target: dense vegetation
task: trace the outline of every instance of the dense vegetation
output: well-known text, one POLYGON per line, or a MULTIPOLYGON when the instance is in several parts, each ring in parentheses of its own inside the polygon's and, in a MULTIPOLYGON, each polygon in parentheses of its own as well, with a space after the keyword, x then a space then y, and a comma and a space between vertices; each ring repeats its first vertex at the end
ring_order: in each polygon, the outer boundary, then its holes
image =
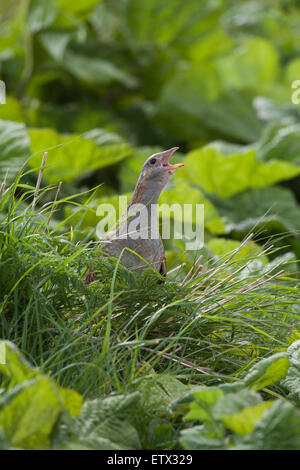
POLYGON ((300 449, 300 338, 299 319, 300 191, 300 106, 291 102, 293 80, 300 80, 300 8, 297 1, 248 1, 212 0, 208 1, 110 0, 24 0, 7 2, 0 0, 0 78, 6 84, 6 103, 0 107, 0 448, 129 449, 300 449), (173 161, 186 161, 161 196, 160 202, 205 204, 205 246, 199 251, 184 251, 184 240, 165 240, 169 273, 165 284, 156 283, 159 275, 150 269, 138 277, 113 259, 103 258, 96 234, 97 208, 101 202, 118 203, 118 195, 131 195, 143 162, 151 153, 177 145, 181 148, 173 161), (91 264, 98 270, 98 281, 85 285, 84 274, 91 264), (41 168, 43 152, 49 152, 41 168))

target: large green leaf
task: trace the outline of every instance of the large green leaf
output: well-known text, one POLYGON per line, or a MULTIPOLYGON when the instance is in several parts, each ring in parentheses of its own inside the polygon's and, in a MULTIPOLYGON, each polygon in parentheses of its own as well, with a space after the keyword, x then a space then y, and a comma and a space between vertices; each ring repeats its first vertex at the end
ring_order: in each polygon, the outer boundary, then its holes
POLYGON ((66 51, 63 58, 63 66, 76 77, 88 83, 95 84, 101 84, 103 85, 115 81, 119 82, 128 87, 133 89, 137 84, 137 80, 131 75, 120 67, 118 67, 111 62, 103 59, 81 55, 70 51, 66 51))
POLYGON ((219 73, 222 78, 223 86, 227 89, 252 88, 256 90, 257 94, 265 92, 267 86, 275 80, 279 70, 277 52, 271 41, 258 37, 247 37, 239 41, 236 50, 222 57, 216 59, 216 66, 219 73))
POLYGON ((40 376, 35 379, 14 398, 10 402, 7 406, 3 407, 0 412, 0 427, 2 427, 8 439, 12 446, 28 449, 42 449, 50 445, 50 441, 49 437, 53 427, 62 408, 60 399, 58 393, 51 380, 46 377, 40 376))
POLYGON ((193 450, 220 450, 226 447, 223 439, 212 436, 209 430, 204 426, 196 426, 185 430, 181 431, 180 436, 180 441, 184 449, 193 450))
POLYGON ((277 400, 270 408, 265 410, 261 419, 259 420, 251 433, 245 435, 242 439, 237 439, 235 449, 252 450, 298 450, 300 446, 300 415, 293 405, 282 400, 277 400))
POLYGON ((46 169, 45 174, 50 183, 56 183, 60 181, 68 182, 76 178, 89 171, 105 167, 118 162, 130 154, 131 150, 129 146, 125 143, 119 143, 105 144, 98 146, 94 141, 75 134, 66 136, 62 135, 51 129, 30 129, 29 132, 31 149, 34 154, 29 161, 30 167, 38 167, 41 162, 41 156, 44 151, 48 151, 47 164, 50 167, 46 169))
POLYGON ((253 429, 266 410, 270 408, 273 404, 273 401, 260 403, 248 408, 246 408, 239 412, 229 416, 223 416, 222 419, 226 427, 232 431, 238 434, 243 435, 250 433, 253 429))
POLYGON ((62 447, 66 449, 71 448, 81 448, 103 450, 113 450, 140 449, 139 437, 134 427, 128 422, 127 417, 136 410, 139 400, 139 393, 134 393, 127 396, 120 396, 108 397, 104 399, 98 399, 91 401, 86 401, 79 416, 72 421, 70 431, 71 437, 69 441, 62 443, 62 447))
MULTIPOLYGON (((242 244, 238 241, 219 237, 217 238, 213 238, 207 241, 206 246, 208 249, 212 251, 214 255, 220 257, 224 260, 230 256, 231 256, 233 251, 237 249, 242 244)), ((255 242, 250 241, 240 249, 232 259, 233 262, 236 263, 238 259, 241 263, 245 264, 245 260, 248 259, 254 258, 263 250, 255 242)), ((263 256, 261 258, 262 263, 267 264, 267 257, 263 256)))
POLYGON ((227 200, 213 199, 219 213, 223 218, 226 229, 229 231, 243 232, 264 227, 270 232, 275 232, 280 233, 288 231, 296 236, 300 229, 300 210, 296 200, 292 192, 285 188, 273 186, 273 187, 251 190, 236 195, 227 200))
POLYGON ((155 375, 147 379, 146 379, 139 385, 138 390, 141 396, 141 400, 145 408, 150 409, 154 407, 157 408, 164 408, 166 405, 180 396, 187 390, 187 386, 175 378, 170 375, 155 375))
POLYGON ((251 432, 257 422, 262 416, 265 410, 274 404, 272 401, 267 402, 263 402, 260 396, 256 393, 247 389, 244 389, 239 392, 226 394, 216 405, 213 410, 215 415, 221 418, 227 428, 241 435, 251 432))
POLYGON ((58 2, 59 7, 65 12, 69 14, 74 14, 82 16, 82 15, 88 13, 98 2, 99 4, 99 0, 87 0, 83 2, 81 1, 83 0, 74 0, 71 2, 68 0, 57 0, 58 2))
POLYGON ((12 121, 16 122, 23 123, 24 119, 24 112, 23 108, 18 100, 12 96, 7 96, 6 99, 6 104, 0 106, 0 119, 4 121, 12 121))
POLYGON ((24 358, 20 351, 16 348, 14 344, 8 341, 0 341, 0 344, 4 351, 4 358, 5 360, 2 364, 0 361, 0 371, 7 376, 12 384, 19 383, 34 377, 39 374, 38 369, 32 367, 24 358))
POLYGON ((287 351, 288 357, 290 364, 286 377, 282 380, 282 384, 288 389, 292 396, 296 397, 300 400, 300 340, 293 343, 289 347, 287 351))
POLYGON ((10 121, 0 120, 0 177, 2 181, 8 169, 8 176, 10 182, 20 170, 29 157, 30 156, 29 139, 25 126, 23 124, 10 121))
POLYGON ((279 353, 260 361, 252 367, 244 379, 244 385, 256 391, 271 385, 278 382, 286 376, 288 369, 290 365, 289 360, 286 353, 279 353))
POLYGON ((237 193, 250 188, 258 188, 267 186, 283 180, 292 178, 300 174, 300 169, 291 164, 277 160, 273 160, 266 163, 262 163, 257 159, 255 150, 251 149, 245 152, 235 153, 224 155, 217 146, 209 145, 199 149, 195 150, 187 154, 185 162, 185 166, 182 172, 188 179, 198 185, 207 192, 223 198, 227 198, 237 193))
POLYGON ((179 178, 173 182, 175 183, 169 185, 169 189, 167 188, 161 195, 159 199, 159 204, 165 204, 172 205, 179 204, 183 211, 174 211, 174 219, 182 220, 181 214, 183 214, 184 204, 191 204, 193 209, 190 213, 186 210, 185 214, 185 222, 196 222, 196 215, 195 206, 196 204, 203 205, 204 211, 204 225, 206 229, 215 234, 225 234, 225 229, 223 223, 216 209, 211 202, 207 199, 199 188, 191 186, 186 180, 180 179, 179 178))
POLYGON ((223 392, 219 388, 211 387, 204 387, 201 389, 193 392, 195 399, 190 405, 190 410, 185 417, 186 420, 198 420, 210 423, 213 421, 212 414, 212 409, 215 404, 223 397, 223 392))
POLYGON ((35 33, 41 30, 50 26, 54 21, 58 13, 57 3, 56 0, 29 0, 28 17, 28 25, 32 33, 35 33))
POLYGON ((212 24, 216 24, 220 13, 222 10, 223 2, 219 0, 213 3, 209 2, 199 4, 198 0, 191 0, 183 4, 180 0, 167 0, 164 4, 163 9, 160 0, 146 0, 142 3, 138 0, 129 0, 119 5, 119 14, 124 22, 123 33, 132 45, 157 44, 164 46, 175 43, 179 45, 186 44, 197 41, 201 34, 210 29, 212 24))
POLYGON ((290 124, 285 125, 281 124, 273 124, 266 128, 259 143, 258 156, 263 161, 268 161, 274 159, 282 160, 288 162, 298 165, 300 165, 300 124, 290 124))
POLYGON ((137 86, 138 80, 123 67, 113 63, 113 61, 97 56, 84 54, 77 51, 75 45, 71 49, 70 44, 75 35, 69 33, 54 30, 44 32, 39 36, 39 40, 51 57, 60 65, 61 69, 68 71, 75 77, 90 85, 106 85, 115 82, 119 83, 129 88, 133 88, 137 86))

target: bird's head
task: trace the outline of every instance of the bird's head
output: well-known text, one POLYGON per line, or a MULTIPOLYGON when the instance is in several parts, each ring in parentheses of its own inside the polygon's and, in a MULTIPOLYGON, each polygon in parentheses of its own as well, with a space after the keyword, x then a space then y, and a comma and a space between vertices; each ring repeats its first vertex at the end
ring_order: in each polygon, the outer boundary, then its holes
POLYGON ((163 189, 176 169, 184 166, 184 163, 170 164, 169 159, 176 150, 178 150, 178 147, 174 147, 170 149, 159 153, 151 155, 146 161, 143 166, 140 178, 143 182, 146 187, 152 186, 153 190, 159 190, 159 192, 163 189))

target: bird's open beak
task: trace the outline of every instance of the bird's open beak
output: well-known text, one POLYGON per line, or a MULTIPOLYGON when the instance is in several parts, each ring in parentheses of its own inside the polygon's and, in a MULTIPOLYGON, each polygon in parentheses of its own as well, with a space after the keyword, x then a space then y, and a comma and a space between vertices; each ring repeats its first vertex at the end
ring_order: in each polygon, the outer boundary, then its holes
POLYGON ((180 148, 178 147, 174 147, 162 153, 162 166, 166 167, 169 170, 176 170, 176 169, 181 167, 184 166, 184 163, 180 163, 171 165, 169 162, 169 159, 174 152, 180 148))

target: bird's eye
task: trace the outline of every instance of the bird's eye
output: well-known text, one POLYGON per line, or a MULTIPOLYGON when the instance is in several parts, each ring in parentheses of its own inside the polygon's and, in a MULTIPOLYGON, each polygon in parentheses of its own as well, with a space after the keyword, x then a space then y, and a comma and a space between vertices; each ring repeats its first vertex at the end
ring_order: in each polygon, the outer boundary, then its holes
POLYGON ((150 164, 152 164, 152 165, 156 163, 156 159, 154 158, 150 160, 150 164))

